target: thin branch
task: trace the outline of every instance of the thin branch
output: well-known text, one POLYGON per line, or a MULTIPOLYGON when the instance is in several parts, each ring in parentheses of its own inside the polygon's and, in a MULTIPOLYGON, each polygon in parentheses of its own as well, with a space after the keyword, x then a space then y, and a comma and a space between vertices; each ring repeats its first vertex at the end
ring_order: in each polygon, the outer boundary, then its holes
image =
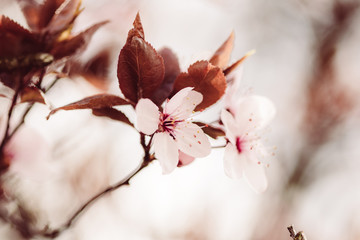
MULTIPOLYGON (((25 121, 25 119, 28 114, 33 107, 34 105, 34 103, 31 103, 26 109, 23 114, 21 118, 21 120, 14 129, 10 135, 9 133, 9 138, 11 138, 19 129, 24 123, 25 121)), ((56 77, 55 79, 48 88, 44 90, 44 93, 47 93, 57 82, 57 81, 62 78, 56 77)), ((42 77, 43 79, 44 75, 41 75, 41 77, 40 81, 42 82, 42 77)))
POLYGON ((96 202, 99 199, 105 195, 118 189, 123 186, 128 185, 130 180, 149 164, 149 161, 143 161, 141 165, 138 167, 125 178, 119 182, 114 185, 108 187, 102 191, 91 198, 79 208, 65 224, 57 229, 51 230, 47 227, 42 231, 35 235, 40 235, 44 237, 52 238, 56 238, 57 237, 63 232, 70 228, 76 221, 84 211, 86 209, 96 202))
POLYGON ((213 149, 225 148, 227 146, 225 145, 221 145, 219 146, 211 146, 212 150, 213 149))
POLYGON ((105 195, 118 189, 123 186, 129 185, 129 181, 143 169, 149 165, 149 164, 154 158, 149 152, 152 139, 152 136, 150 140, 146 145, 145 135, 141 133, 140 136, 140 142, 144 150, 144 155, 143 162, 133 171, 129 174, 125 178, 114 185, 108 187, 102 191, 91 198, 80 207, 71 217, 66 223, 57 229, 49 230, 48 226, 45 227, 45 229, 35 234, 38 235, 49 238, 56 238, 62 233, 70 228, 76 221, 84 211, 86 209, 96 202, 99 199, 105 195))
MULTIPOLYGON (((17 98, 19 94, 20 89, 18 88, 20 87, 16 87, 16 89, 12 99, 12 102, 8 112, 6 127, 3 139, 2 140, 0 147, 0 152, 2 152, 3 148, 10 139, 9 135, 10 123, 11 118, 13 113, 14 108, 16 104, 17 98)), ((18 80, 17 78, 16 80, 18 80)))
POLYGON ((296 232, 293 226, 292 225, 287 228, 290 233, 290 237, 294 240, 307 240, 306 236, 305 236, 304 232, 301 231, 297 233, 296 232))

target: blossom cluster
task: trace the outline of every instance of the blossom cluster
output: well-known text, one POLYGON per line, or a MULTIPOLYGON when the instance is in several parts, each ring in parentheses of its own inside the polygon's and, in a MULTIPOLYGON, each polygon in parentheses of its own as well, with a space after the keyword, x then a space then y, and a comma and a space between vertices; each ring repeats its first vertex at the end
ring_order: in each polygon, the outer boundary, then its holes
POLYGON ((142 169, 155 160, 159 161, 163 174, 169 174, 177 167, 188 165, 197 158, 207 157, 211 152, 212 148, 209 138, 225 140, 224 151, 224 168, 226 175, 232 178, 244 177, 256 192, 263 192, 267 187, 264 159, 270 154, 262 143, 260 133, 275 115, 275 108, 271 101, 265 97, 251 94, 239 95, 241 78, 231 76, 252 52, 229 65, 234 39, 233 32, 229 37, 217 50, 210 59, 198 61, 190 65, 186 72, 182 72, 176 55, 168 47, 157 51, 146 40, 139 14, 138 13, 118 58, 117 75, 120 91, 118 95, 104 93, 90 96, 75 102, 56 108, 49 106, 45 93, 54 86, 59 79, 66 77, 71 78, 74 74, 81 75, 85 78, 97 79, 95 86, 104 88, 105 83, 103 71, 85 71, 91 69, 103 69, 107 67, 104 60, 109 53, 101 52, 84 67, 74 57, 83 52, 94 33, 107 22, 100 22, 78 34, 72 34, 72 26, 80 11, 81 0, 59 1, 49 0, 42 4, 36 4, 32 1, 18 0, 23 11, 30 29, 26 29, 5 16, 0 16, 0 80, 8 94, 0 94, 0 97, 10 100, 7 116, 1 117, 0 175, 11 169, 22 169, 21 165, 31 165, 28 171, 33 171, 34 166, 42 164, 42 160, 50 154, 43 149, 46 144, 37 134, 26 130, 25 118, 35 103, 44 104, 51 108, 47 119, 60 110, 90 109, 94 116, 109 118, 127 125, 138 130, 144 153, 142 169), (194 120, 194 115, 199 115, 219 101, 222 102, 222 109, 218 116, 217 121, 210 123, 194 120), (13 128, 10 123, 13 119, 13 111, 16 105, 27 103, 27 108, 13 128), (136 121, 132 122, 117 106, 130 105, 136 114, 136 121), (52 74, 57 76, 51 85, 44 83, 43 77, 52 74), (30 142, 24 131, 31 138, 40 140, 30 142), (35 143, 33 148, 30 143, 35 143))

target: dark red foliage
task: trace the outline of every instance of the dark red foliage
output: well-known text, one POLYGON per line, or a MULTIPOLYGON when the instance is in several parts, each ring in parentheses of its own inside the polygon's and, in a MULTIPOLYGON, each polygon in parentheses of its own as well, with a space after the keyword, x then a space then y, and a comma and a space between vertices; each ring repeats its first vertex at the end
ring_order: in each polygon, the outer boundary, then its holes
POLYGON ((53 114, 60 110, 68 110, 87 109, 94 109, 109 108, 115 106, 122 105, 126 105, 130 104, 129 102, 118 96, 110 94, 100 94, 92 96, 91 96, 75 102, 52 110, 49 114, 47 118, 48 118, 53 114))
POLYGON ((73 37, 59 42, 51 49, 51 53, 54 57, 56 59, 60 59, 64 57, 74 55, 82 51, 86 48, 90 41, 94 33, 101 27, 107 23, 108 23, 108 21, 104 21, 99 23, 98 23, 90 27, 86 30, 73 37))
POLYGON ((174 82, 177 77, 180 73, 180 69, 178 60, 175 54, 168 48, 164 48, 159 51, 159 54, 163 57, 165 66, 165 74, 164 79, 161 85, 158 87, 153 95, 152 99, 155 104, 159 106, 168 98, 172 91, 174 82))
POLYGON ((196 107, 196 111, 202 110, 212 105, 218 101, 222 97, 225 92, 226 86, 226 80, 224 75, 222 71, 219 67, 214 66, 207 61, 198 61, 190 66, 187 73, 181 73, 176 79, 174 84, 173 93, 174 94, 182 89, 186 87, 194 87, 194 90, 200 92, 203 96, 203 101, 196 107))
POLYGON ((222 69, 226 68, 228 65, 233 47, 234 39, 234 33, 232 32, 228 38, 217 50, 214 54, 209 61, 212 65, 220 67, 222 69))
POLYGON ((125 97, 135 103, 137 103, 140 98, 152 98, 156 89, 161 85, 164 79, 165 70, 163 58, 161 57, 151 45, 144 40, 144 34, 139 15, 138 13, 133 24, 134 28, 129 31, 127 42, 121 51, 119 56, 117 74, 120 88, 125 97))
POLYGON ((25 87, 30 81, 25 82, 21 81, 16 82, 15 79, 22 79, 26 74, 28 79, 31 79, 31 74, 37 74, 37 70, 44 69, 50 64, 60 59, 78 54, 85 49, 95 31, 100 27, 106 23, 104 22, 98 23, 78 35, 72 36, 71 31, 74 21, 80 12, 80 6, 81 0, 72 0, 68 1, 60 0, 47 0, 41 4, 34 0, 17 0, 23 12, 31 31, 24 28, 10 19, 4 16, 0 16, 0 81, 5 85, 13 89, 25 87))
POLYGON ((124 113, 116 109, 109 107, 105 108, 95 109, 92 110, 93 115, 98 116, 107 117, 113 120, 120 121, 125 123, 133 127, 133 125, 124 113))

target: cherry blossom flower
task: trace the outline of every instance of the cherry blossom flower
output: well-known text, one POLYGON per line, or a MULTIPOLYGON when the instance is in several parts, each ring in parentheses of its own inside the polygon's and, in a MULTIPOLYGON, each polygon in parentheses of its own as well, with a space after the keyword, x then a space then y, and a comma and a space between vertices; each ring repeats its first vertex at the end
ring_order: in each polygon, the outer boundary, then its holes
POLYGON ((194 91, 190 86, 181 90, 165 103, 163 112, 160 112, 158 107, 149 99, 140 99, 136 107, 137 122, 136 126, 139 131, 148 135, 153 135, 153 142, 152 146, 155 152, 155 156, 159 161, 162 168, 163 174, 167 174, 173 171, 176 166, 190 163, 194 158, 207 156, 211 150, 210 144, 208 139, 200 127, 192 123, 189 119, 195 108, 201 102, 203 98, 201 93, 194 91), (179 165, 179 157, 181 161, 179 165), (180 155, 179 150, 182 152, 180 155))
POLYGON ((232 109, 232 114, 226 110, 224 108, 221 113, 221 119, 225 127, 226 137, 229 142, 225 147, 224 160, 224 167, 226 175, 232 178, 239 178, 244 177, 256 192, 263 192, 267 187, 267 180, 264 169, 264 165, 262 161, 268 154, 265 148, 261 143, 261 139, 258 134, 269 122, 275 114, 275 108, 272 102, 265 97, 254 95, 250 95, 239 99, 232 109))

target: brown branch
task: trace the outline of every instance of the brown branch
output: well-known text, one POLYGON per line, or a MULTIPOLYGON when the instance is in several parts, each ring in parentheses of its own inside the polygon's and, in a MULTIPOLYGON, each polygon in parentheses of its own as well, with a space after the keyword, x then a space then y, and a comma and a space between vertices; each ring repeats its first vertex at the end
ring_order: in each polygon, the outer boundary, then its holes
POLYGON ((47 225, 44 230, 39 232, 34 235, 38 235, 49 238, 53 238, 52 239, 57 237, 62 233, 70 228, 80 216, 84 211, 86 209, 96 202, 99 199, 105 195, 118 189, 123 186, 128 185, 130 180, 149 164, 149 161, 143 161, 141 165, 137 168, 125 178, 119 182, 114 185, 110 186, 104 190, 97 194, 91 198, 78 209, 64 225, 56 229, 50 230, 49 229, 47 225))
POLYGON ((290 233, 290 237, 294 240, 307 240, 306 236, 305 236, 304 232, 301 231, 297 233, 296 232, 293 226, 292 225, 287 228, 290 233))
MULTIPOLYGON (((24 123, 25 121, 25 119, 28 114, 33 107, 34 105, 34 103, 31 103, 26 109, 23 114, 21 118, 21 120, 16 126, 12 132, 9 136, 10 139, 19 129, 24 123)), ((47 93, 57 82, 60 78, 58 76, 50 85, 47 89, 44 90, 44 93, 47 93)), ((42 83, 42 77, 43 79, 44 75, 41 75, 40 83, 41 81, 42 83)))
POLYGON ((18 96, 20 91, 19 82, 21 80, 20 77, 15 79, 17 85, 13 96, 11 105, 8 112, 6 127, 3 139, 2 140, 0 147, 0 153, 2 153, 3 149, 6 144, 10 139, 9 135, 10 123, 10 122, 17 99, 18 96))
POLYGON ((140 166, 135 169, 134 171, 129 174, 125 178, 114 185, 108 187, 102 191, 91 198, 80 207, 71 217, 65 224, 60 227, 56 229, 50 230, 46 225, 45 229, 33 235, 36 235, 54 239, 62 233, 70 228, 76 221, 85 210, 93 204, 99 199, 105 195, 118 189, 123 186, 129 185, 129 181, 135 176, 143 169, 148 166, 150 162, 155 159, 152 154, 151 156, 149 152, 151 144, 152 136, 146 145, 145 135, 141 133, 140 136, 140 142, 144 150, 144 157, 143 161, 140 166))

